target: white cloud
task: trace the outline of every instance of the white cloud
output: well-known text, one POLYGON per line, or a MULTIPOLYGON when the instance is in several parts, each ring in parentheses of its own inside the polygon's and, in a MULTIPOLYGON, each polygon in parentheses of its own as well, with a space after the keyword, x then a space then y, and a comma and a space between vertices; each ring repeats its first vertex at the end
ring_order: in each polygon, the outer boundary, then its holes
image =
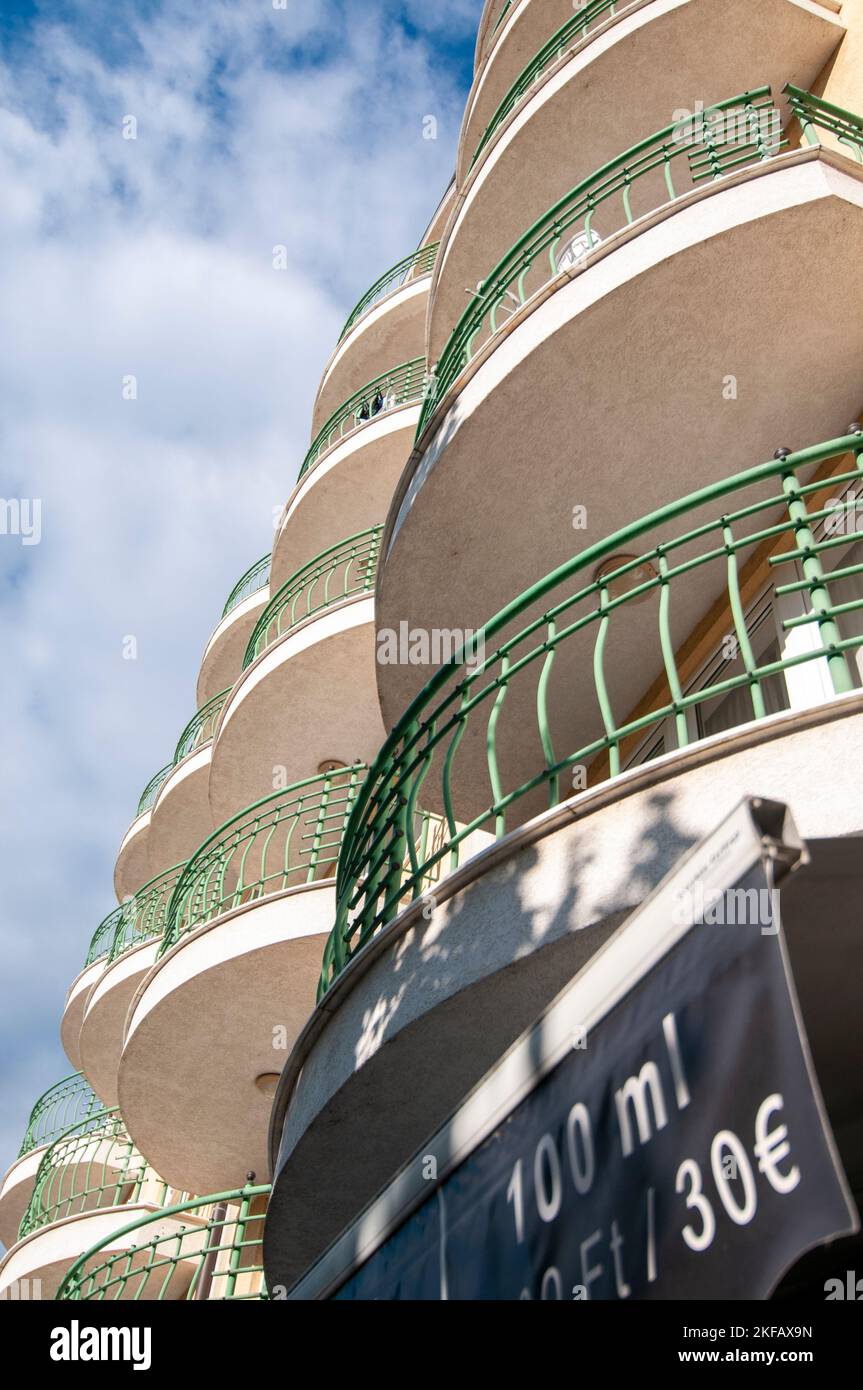
POLYGON ((29 548, 0 535, 0 700, 4 746, 0 833, 3 1086, 0 1173, 9 1165, 35 1095, 67 1070, 57 1038, 63 999, 98 922, 111 908, 113 859, 144 783, 168 758, 192 707, 199 656, 233 582, 271 543, 271 514, 288 494, 306 449, 313 393, 347 311, 371 281, 417 242, 448 180, 464 94, 440 55, 442 37, 472 45, 480 0, 431 5, 393 0, 306 0, 277 12, 269 2, 168 0, 155 8, 90 0, 83 10, 67 6, 67 23, 45 23, 0 69, 0 184, 4 188, 0 248, 0 495, 42 498, 43 543, 29 548), (121 639, 131 632, 140 640, 140 661, 122 661, 121 639), (129 373, 138 379, 138 400, 123 401, 120 382, 129 373), (439 141, 422 140, 422 118, 437 115, 439 141), (288 271, 272 269, 272 247, 288 246, 288 271), (137 119, 137 140, 122 139, 122 119, 137 119))

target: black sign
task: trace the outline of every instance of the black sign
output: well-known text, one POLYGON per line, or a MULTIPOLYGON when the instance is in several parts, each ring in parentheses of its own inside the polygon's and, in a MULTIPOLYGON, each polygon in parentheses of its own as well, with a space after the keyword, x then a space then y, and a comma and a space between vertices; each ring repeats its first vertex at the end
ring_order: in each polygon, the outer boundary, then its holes
POLYGON ((437 1185, 429 1172, 429 1195, 333 1296, 343 1299, 760 1299, 767 1296, 790 1264, 805 1250, 856 1225, 801 1035, 782 939, 773 915, 770 884, 760 861, 700 908, 683 935, 585 1035, 575 1023, 569 1051, 463 1161, 437 1185))

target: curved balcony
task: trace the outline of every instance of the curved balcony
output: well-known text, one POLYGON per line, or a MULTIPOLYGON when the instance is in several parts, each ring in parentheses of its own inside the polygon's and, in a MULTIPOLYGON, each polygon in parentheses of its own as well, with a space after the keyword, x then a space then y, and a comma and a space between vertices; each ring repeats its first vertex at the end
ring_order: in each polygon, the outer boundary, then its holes
POLYGON ((269 551, 245 573, 234 588, 226 603, 220 622, 209 641, 202 660, 197 687, 197 701, 199 708, 203 708, 221 692, 232 685, 241 669, 243 656, 250 634, 269 599, 269 588, 271 557, 269 551))
POLYGON ((411 448, 426 384, 425 361, 419 357, 370 382, 342 405, 318 434, 305 461, 280 523, 273 551, 271 590, 275 594, 293 573, 338 540, 347 531, 356 532, 374 525, 385 515, 395 487, 411 448))
POLYGON ((127 1011, 140 983, 154 964, 159 944, 165 932, 171 898, 186 865, 182 863, 161 874, 111 913, 96 931, 88 955, 88 966, 98 962, 103 966, 86 1000, 77 1044, 83 1071, 95 1091, 106 1105, 117 1105, 117 1077, 127 1011))
POLYGON ((173 763, 174 767, 213 740, 221 711, 230 692, 229 687, 224 689, 195 714, 181 735, 175 751, 173 763))
POLYGON ((267 1171, 266 1132, 272 1087, 289 1048, 313 1007, 323 945, 334 911, 333 877, 344 828, 366 769, 353 766, 310 779, 265 798, 216 832, 191 859, 173 893, 167 928, 156 965, 141 984, 129 1010, 119 1081, 121 1110, 138 1145, 174 1184, 198 1192, 232 1185, 248 1171, 267 1171))
POLYGON ((117 1111, 102 1108, 52 1142, 42 1159, 31 1198, 21 1222, 19 1238, 23 1239, 34 1231, 85 1211, 119 1206, 138 1197, 146 1180, 151 1176, 145 1160, 136 1150, 117 1111))
POLYGON ((692 104, 710 108, 730 94, 769 86, 778 92, 786 80, 806 89, 814 83, 843 37, 844 27, 827 6, 784 0, 652 0, 617 7, 614 14, 588 9, 566 15, 554 0, 554 15, 530 0, 509 16, 494 53, 478 80, 460 140, 459 203, 446 229, 433 280, 427 355, 434 362, 479 281, 529 226, 577 183, 649 132, 665 126, 692 104), (554 28, 586 14, 595 16, 585 36, 570 32, 555 41, 554 28), (467 167, 501 106, 510 108, 495 126, 472 170, 467 167), (561 42, 561 57, 543 62, 543 47, 561 42), (539 70, 519 101, 517 93, 535 62, 539 70))
POLYGON ((487 0, 478 28, 475 55, 475 69, 478 69, 492 48, 507 18, 514 6, 518 4, 520 0, 487 0))
POLYGON ((229 687, 221 692, 196 713, 181 735, 176 748, 171 771, 161 787, 152 811, 148 840, 148 855, 151 872, 159 872, 168 865, 184 861, 215 826, 209 799, 209 783, 213 743, 223 711, 231 694, 229 687))
MULTIPOLYGON (((289 1285, 390 1177, 689 847, 709 831, 748 793, 787 801, 816 862, 824 838, 861 835, 863 800, 856 773, 863 714, 863 428, 847 435, 767 462, 690 494, 592 544, 499 611, 467 649, 438 671, 397 724, 368 775, 348 825, 339 865, 336 926, 325 951, 321 1006, 299 1039, 279 1086, 272 1125, 274 1191, 268 1221, 268 1276, 289 1285), (346 1184, 321 1183, 334 1130, 353 1158, 346 1184), (417 848, 410 821, 420 800, 443 817, 441 835, 417 848), (470 855, 468 838, 481 831, 495 838, 487 849, 470 855), (362 1133, 361 1116, 376 1114, 375 1137, 362 1133)), ((813 1004, 828 1060, 822 1078, 842 1143, 853 1143, 847 1087, 859 1094, 839 1032, 833 1036, 818 966, 807 957, 796 982, 813 1004)), ((811 936, 812 902, 800 918, 811 936)))
POLYGON ((21 1221, 17 1241, 0 1265, 0 1298, 21 1281, 40 1282, 42 1297, 52 1297, 70 1266, 83 1253, 122 1224, 121 1207, 126 1213, 152 1211, 166 1204, 168 1190, 133 1145, 117 1112, 101 1109, 58 1137, 43 1151, 30 1199, 21 1221))
MULTIPOLYGON (((572 5, 565 0, 559 0, 551 7, 545 5, 541 21, 537 6, 521 8, 524 16, 532 15, 535 23, 544 26, 530 37, 521 28, 519 49, 523 54, 526 43, 530 51, 529 61, 519 65, 517 75, 500 97, 503 78, 502 62, 493 75, 486 71, 468 101, 460 146, 459 177, 460 185, 474 166, 500 126, 544 77, 546 73, 600 25, 630 7, 619 0, 590 0, 574 13, 572 5), (545 40, 537 46, 536 39, 541 31, 545 40), (477 129, 483 130, 477 141, 477 129), (495 97, 500 98, 492 109, 495 97)), ((508 11, 499 16, 502 24, 508 11)))
POLYGON ((0 1240, 8 1247, 14 1243, 24 1212, 30 1201, 37 1172, 46 1147, 68 1129, 89 1119, 102 1105, 81 1073, 74 1073, 55 1084, 42 1095, 33 1107, 16 1162, 11 1166, 0 1185, 0 1240))
POLYGON ((82 1024, 88 1001, 105 968, 105 960, 110 947, 111 933, 115 929, 120 909, 118 908, 101 924, 93 943, 103 929, 107 940, 103 940, 96 955, 90 960, 90 952, 83 968, 72 982, 66 995, 60 1028, 61 1042, 67 1057, 76 1069, 83 1070, 79 1044, 82 1024))
MULTIPOLYGON (((729 100, 700 120, 665 128, 599 170, 548 211, 493 270, 450 339, 437 367, 435 401, 427 401, 415 450, 393 501, 384 538, 376 611, 379 626, 397 631, 402 622, 425 632, 472 629, 540 575, 535 536, 542 535, 542 566, 563 563, 571 552, 573 529, 594 538, 673 498, 684 475, 696 486, 745 467, 752 454, 768 455, 784 437, 793 444, 825 437, 860 408, 856 354, 863 349, 863 329, 853 308, 863 295, 863 123, 793 88, 787 94, 809 144, 789 150, 777 132, 777 109, 764 91, 729 100), (524 525, 525 477, 531 478, 531 527, 524 525), (788 323, 808 323, 813 330, 790 341, 788 323), (806 275, 789 270, 803 259, 806 275)), ((431 671, 403 663, 378 666, 384 722, 389 728, 431 671)))
POLYGON ((269 577, 271 557, 268 553, 249 568, 232 590, 225 605, 222 618, 205 650, 197 685, 198 711, 182 734, 172 762, 152 779, 141 799, 135 819, 120 847, 115 872, 115 890, 120 901, 134 894, 155 873, 188 854, 213 827, 206 800, 207 758, 203 757, 175 772, 191 755, 203 750, 213 737, 221 708, 242 666, 242 659, 250 634, 269 599, 269 577), (150 835, 154 809, 167 780, 172 782, 159 808, 155 833, 150 835))
POLYGON ((615 16, 630 7, 626 0, 594 0, 580 6, 573 5, 572 0, 545 0, 539 5, 531 0, 515 0, 501 6, 494 22, 489 21, 465 108, 457 155, 457 182, 460 189, 472 165, 479 141, 497 116, 515 86, 531 82, 526 73, 536 65, 532 80, 537 81, 545 69, 538 56, 554 42, 559 46, 569 40, 570 47, 597 26, 597 22, 615 16), (595 16, 600 4, 600 20, 595 16))
POLYGON ((312 432, 315 436, 338 409, 341 402, 366 389, 366 383, 379 378, 393 362, 409 362, 424 353, 428 294, 439 243, 423 246, 398 263, 377 280, 357 304, 348 319, 323 376, 313 411, 312 432))
POLYGON ((250 638, 243 662, 244 670, 271 646, 299 625, 325 609, 358 594, 366 594, 373 591, 379 554, 382 525, 378 525, 334 545, 300 570, 279 590, 260 618, 250 638))
POLYGON ((260 618, 247 647, 243 674, 226 703, 212 757, 208 796, 214 816, 221 821, 284 782, 308 776, 331 763, 345 764, 370 760, 383 737, 375 684, 374 588, 382 527, 376 526, 339 542, 298 570, 277 593, 260 618))
POLYGON ((102 1241, 78 1259, 66 1275, 55 1297, 59 1300, 86 1301, 198 1301, 221 1300, 241 1301, 265 1299, 261 1245, 269 1186, 249 1186, 181 1203, 143 1216, 102 1241))
POLYGON ((423 237, 423 245, 427 245, 433 242, 439 242, 447 223, 456 198, 456 189, 455 178, 453 177, 442 197, 435 211, 423 237))
POLYGON ((135 893, 150 876, 148 848, 151 812, 163 784, 172 770, 174 764, 168 764, 151 779, 140 798, 135 819, 126 834, 118 852, 114 875, 114 886, 117 897, 120 902, 135 893))

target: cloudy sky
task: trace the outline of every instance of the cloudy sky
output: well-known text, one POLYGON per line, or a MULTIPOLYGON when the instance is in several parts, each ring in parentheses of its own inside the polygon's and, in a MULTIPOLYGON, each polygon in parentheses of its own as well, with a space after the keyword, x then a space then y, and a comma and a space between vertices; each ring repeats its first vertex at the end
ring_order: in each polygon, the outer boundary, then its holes
POLYGON ((0 0, 0 497, 41 500, 40 544, 0 533, 0 712, 3 735, 0 866, 0 1174, 14 1160, 33 1100, 71 1068, 59 1045, 59 1021, 67 987, 81 967, 92 932, 113 905, 112 876, 116 852, 146 782, 166 761, 191 714, 200 655, 234 581, 272 544, 272 517, 291 489, 307 446, 312 395, 345 316, 372 280, 417 244, 450 177, 483 0, 286 0, 125 0, 0 0), (273 269, 273 247, 286 246, 288 269, 273 269), (424 117, 437 119, 437 140, 423 139, 424 117), (126 638, 136 638, 138 659, 123 659, 126 638), (137 400, 124 399, 123 382, 136 378, 137 400))

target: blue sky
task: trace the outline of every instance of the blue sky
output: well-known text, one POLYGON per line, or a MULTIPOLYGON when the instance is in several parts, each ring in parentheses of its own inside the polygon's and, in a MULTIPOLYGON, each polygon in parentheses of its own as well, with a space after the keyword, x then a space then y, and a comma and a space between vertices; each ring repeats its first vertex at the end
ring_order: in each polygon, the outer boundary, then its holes
POLYGON ((113 861, 145 783, 165 763, 192 712, 200 656, 235 579, 272 543, 273 519, 288 495, 307 446, 311 405, 317 382, 349 309, 376 276, 416 245, 451 175, 458 127, 470 79, 481 0, 288 0, 287 10, 257 0, 0 0, 0 496, 42 500, 42 536, 37 546, 0 534, 0 715, 5 735, 0 813, 0 1173, 13 1161, 33 1100, 71 1068, 59 1045, 59 1021, 67 987, 81 967, 92 932, 113 905, 113 861), (275 245, 288 247, 288 270, 273 269, 275 245), (122 381, 136 376, 137 400, 123 400, 122 381), (438 139, 422 138, 427 115, 437 118, 438 139), (127 636, 137 639, 138 660, 122 658, 127 636), (122 139, 123 120, 136 119, 137 139, 122 139))

